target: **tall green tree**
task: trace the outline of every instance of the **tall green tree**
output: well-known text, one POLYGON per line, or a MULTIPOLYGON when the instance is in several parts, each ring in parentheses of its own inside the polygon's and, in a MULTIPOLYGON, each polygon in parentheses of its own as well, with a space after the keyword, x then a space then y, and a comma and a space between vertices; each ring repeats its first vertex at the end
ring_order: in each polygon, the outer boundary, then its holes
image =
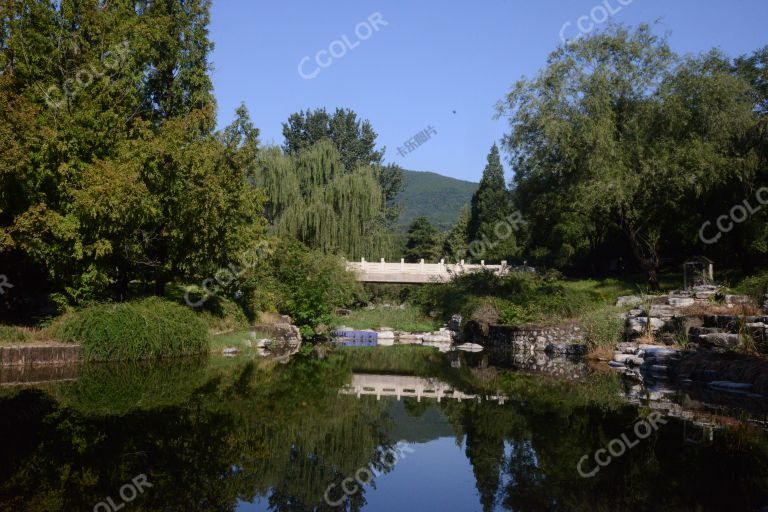
POLYGON ((427 218, 422 216, 415 218, 408 230, 404 256, 406 261, 411 262, 417 262, 423 259, 427 262, 435 262, 440 258, 441 252, 441 242, 439 234, 437 230, 430 222, 427 218))
POLYGON ((328 140, 323 140, 295 154, 286 155, 278 148, 271 148, 263 152, 259 159, 259 169, 255 176, 256 183, 266 190, 268 198, 266 210, 268 219, 278 234, 295 238, 313 248, 328 253, 339 254, 351 259, 371 257, 371 253, 385 257, 391 254, 391 235, 387 229, 381 189, 373 169, 368 166, 360 166, 351 171, 345 168, 336 147, 328 140))
POLYGON ((64 301, 85 301, 111 294, 124 295, 130 280, 154 281, 159 294, 169 280, 205 277, 231 262, 232 255, 252 244, 261 232, 261 195, 245 179, 255 160, 259 135, 242 108, 235 123, 222 133, 214 133, 215 107, 208 70, 211 45, 207 34, 210 0, 113 2, 90 0, 65 0, 61 2, 3 1, 0 22, 2 120, 0 138, 13 133, 14 143, 0 148, 0 172, 3 188, 0 197, 0 263, 19 261, 17 278, 24 281, 33 268, 45 275, 45 285, 34 289, 57 293, 64 301))
POLYGON ((558 48, 548 59, 548 65, 533 80, 520 80, 500 105, 499 113, 509 117, 511 132, 503 139, 515 169, 514 196, 530 228, 529 253, 541 261, 566 267, 597 254, 601 247, 614 251, 624 248, 647 274, 651 286, 657 288, 662 257, 703 247, 698 240, 699 225, 714 212, 727 212, 731 208, 712 200, 724 190, 735 190, 729 201, 738 196, 740 203, 759 180, 758 149, 741 144, 760 122, 752 84, 734 74, 727 58, 716 52, 680 60, 670 49, 666 39, 655 35, 648 25, 642 25, 633 31, 617 25, 558 48))
POLYGON ((472 197, 470 215, 467 228, 470 252, 474 259, 500 260, 513 257, 516 252, 516 237, 508 219, 512 212, 511 196, 506 186, 503 167, 501 163, 498 146, 494 143, 487 157, 487 164, 484 170, 478 189, 472 197))
POLYGON ((469 209, 466 205, 461 210, 460 215, 456 223, 446 235, 443 247, 443 253, 449 261, 457 263, 466 258, 469 242, 469 222, 470 218, 469 209))
POLYGON ((396 164, 383 164, 384 151, 376 149, 377 134, 374 130, 369 120, 360 120, 354 110, 337 108, 331 115, 324 108, 320 109, 301 111, 291 114, 287 122, 283 123, 283 134, 285 141, 283 148, 287 154, 294 155, 311 147, 324 139, 331 140, 338 152, 343 166, 349 173, 361 166, 371 168, 379 182, 386 208, 386 219, 391 227, 399 217, 400 209, 394 201, 403 188, 403 170, 396 164))

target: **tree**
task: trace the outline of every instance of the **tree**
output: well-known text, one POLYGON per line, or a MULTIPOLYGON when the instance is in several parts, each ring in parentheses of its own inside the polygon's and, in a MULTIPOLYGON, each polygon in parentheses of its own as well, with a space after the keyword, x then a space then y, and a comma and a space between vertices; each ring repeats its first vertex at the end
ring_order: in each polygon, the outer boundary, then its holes
POLYGON ((436 261, 441 255, 439 233, 427 218, 422 216, 415 219, 409 228, 406 244, 405 260, 409 262, 417 262, 423 259, 426 261, 436 261))
MULTIPOLYGON (((3 2, 0 87, 2 127, 13 126, 15 143, 0 148, 0 172, 3 188, 0 198, 0 262, 21 260, 19 280, 39 269, 46 277, 46 285, 35 290, 55 293, 64 301, 82 302, 110 295, 124 296, 130 280, 154 281, 159 294, 169 280, 207 277, 230 262, 234 254, 252 244, 261 232, 261 194, 245 179, 255 160, 259 132, 251 125, 245 110, 240 108, 236 122, 222 133, 215 133, 215 104, 208 70, 211 45, 207 34, 210 0, 140 2, 3 2)), ((8 136, 0 127, 0 137, 8 136)))
POLYGON ((474 259, 495 259, 500 260, 514 256, 516 252, 515 236, 511 231, 508 219, 512 211, 511 197, 505 183, 503 167, 501 163, 498 146, 494 143, 487 157, 487 164, 478 188, 472 197, 470 215, 467 230, 470 250, 474 259))
POLYGON ((391 227, 399 216, 400 208, 394 202, 403 187, 403 170, 396 164, 383 164, 384 151, 375 148, 377 135, 369 120, 361 121, 353 110, 338 108, 331 115, 323 108, 292 113, 287 122, 283 124, 283 134, 285 141, 283 148, 286 154, 295 155, 310 148, 317 143, 325 139, 331 140, 340 156, 341 163, 348 172, 353 172, 359 167, 370 167, 378 180, 386 207, 386 220, 391 227))
POLYGON ((698 245, 698 229, 707 211, 727 211, 710 200, 724 188, 732 186, 743 193, 745 184, 754 182, 757 171, 756 149, 739 146, 758 123, 752 86, 734 74, 726 59, 718 51, 681 61, 672 53, 665 38, 654 35, 648 25, 642 25, 633 32, 617 25, 558 48, 548 59, 548 65, 533 80, 520 80, 499 107, 499 114, 509 116, 511 132, 504 137, 504 147, 510 152, 515 172, 514 198, 530 227, 529 254, 562 267, 586 260, 603 247, 615 252, 626 249, 647 274, 650 285, 657 289, 659 270, 664 253, 680 254, 698 245))
POLYGON ((259 169, 254 178, 257 184, 265 189, 268 195, 267 216, 279 235, 292 237, 306 244, 311 248, 327 253, 339 254, 352 259, 370 257, 370 253, 385 255, 391 254, 391 238, 386 226, 385 213, 382 206, 382 193, 373 169, 367 166, 360 166, 351 171, 345 168, 334 145, 327 139, 291 155, 286 155, 277 147, 263 152, 259 159, 259 169))
POLYGON ((456 223, 446 235, 443 247, 443 253, 449 260, 457 263, 466 258, 469 238, 469 218, 470 220, 469 208, 465 205, 461 210, 459 218, 456 223))

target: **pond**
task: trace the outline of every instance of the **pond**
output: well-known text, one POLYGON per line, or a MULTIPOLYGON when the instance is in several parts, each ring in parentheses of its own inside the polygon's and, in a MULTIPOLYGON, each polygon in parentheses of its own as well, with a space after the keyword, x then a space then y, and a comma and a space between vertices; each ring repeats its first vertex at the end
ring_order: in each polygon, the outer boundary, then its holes
POLYGON ((768 503, 768 438, 764 429, 765 405, 760 400, 741 403, 688 390, 653 390, 573 361, 504 360, 503 355, 436 353, 417 375, 383 369, 361 373, 340 348, 328 354, 298 353, 287 365, 247 357, 213 358, 152 365, 86 365, 56 374, 50 383, 38 375, 34 386, 0 385, 0 511, 303 511, 310 510, 429 511, 762 510, 768 503))

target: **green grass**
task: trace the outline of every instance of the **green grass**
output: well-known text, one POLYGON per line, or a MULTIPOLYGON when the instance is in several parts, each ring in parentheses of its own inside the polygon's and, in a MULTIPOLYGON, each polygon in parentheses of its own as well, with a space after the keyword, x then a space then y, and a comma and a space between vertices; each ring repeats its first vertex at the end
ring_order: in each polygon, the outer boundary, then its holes
POLYGON ((58 341, 82 343, 88 360, 135 360, 182 356, 209 352, 210 337, 207 325, 189 308, 161 298, 154 297, 137 301, 93 306, 64 315, 53 324, 50 331, 58 341))
POLYGON ((211 352, 216 353, 222 352, 224 348, 232 347, 236 348, 243 352, 255 349, 255 344, 257 340, 271 337, 264 333, 258 332, 252 337, 250 330, 242 331, 243 330, 213 336, 210 347, 211 352), (250 341, 251 347, 247 346, 250 341))
POLYGON ((18 327, 4 325, 0 325, 0 343, 4 343, 23 342, 30 340, 32 337, 28 331, 18 327))
POLYGON ((394 308, 384 308, 380 306, 373 310, 365 309, 354 310, 349 316, 337 316, 333 318, 333 325, 337 326, 342 325, 356 329, 377 329, 383 327, 388 327, 398 331, 419 332, 430 332, 439 328, 440 324, 437 320, 427 317, 416 307, 408 305, 404 309, 394 308))
POLYGON ((429 375, 436 366, 442 364, 443 356, 437 349, 430 347, 407 345, 396 345, 388 347, 337 347, 336 351, 345 356, 347 362, 353 372, 405 374, 418 375, 429 375))

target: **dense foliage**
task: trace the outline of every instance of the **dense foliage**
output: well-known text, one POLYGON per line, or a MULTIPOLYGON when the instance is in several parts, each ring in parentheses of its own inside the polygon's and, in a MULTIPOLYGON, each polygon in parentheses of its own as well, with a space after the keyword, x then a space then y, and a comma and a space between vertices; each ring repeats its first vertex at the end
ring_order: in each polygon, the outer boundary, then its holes
POLYGON ((146 299, 115 304, 106 304, 88 307, 78 311, 65 314, 50 328, 57 340, 82 343, 87 360, 134 360, 184 356, 208 352, 210 337, 207 325, 189 308, 164 299, 154 297, 146 299))
POLYGON ((125 297, 131 280, 153 281, 160 294, 168 281, 208 276, 227 263, 230 255, 251 245, 261 235, 262 194, 245 180, 256 156, 258 132, 251 124, 243 107, 232 125, 221 132, 214 132, 215 108, 208 71, 211 45, 207 34, 210 0, 176 1, 99 2, 95 0, 48 2, 3 0, 0 21, 0 229, 0 266, 26 294, 54 292, 60 303, 85 302, 107 296, 125 297))
POLYGON ((361 284, 357 282, 354 275, 345 269, 344 261, 339 257, 309 250, 297 241, 283 240, 277 243, 270 255, 244 277, 239 289, 243 294, 241 300, 249 314, 254 317, 257 311, 277 311, 291 316, 295 324, 299 326, 305 336, 314 337, 316 327, 323 325, 330 325, 333 313, 336 308, 350 306, 360 302, 365 295, 361 284))
POLYGON ((407 236, 404 255, 405 261, 413 263, 418 262, 423 259, 428 263, 435 263, 440 259, 442 242, 438 232, 426 217, 418 217, 412 223, 408 231, 407 236))
POLYGON ((657 287, 662 261, 679 261, 695 253, 705 253, 721 261, 736 261, 748 272, 768 255, 768 224, 764 207, 716 238, 718 243, 704 243, 716 234, 715 219, 747 201, 757 207, 756 191, 768 183, 768 139, 765 84, 768 73, 768 48, 734 61, 716 49, 698 56, 680 57, 671 50, 666 39, 655 35, 650 27, 644 24, 633 32, 618 25, 559 47, 548 57, 547 66, 531 79, 520 80, 499 106, 499 113, 509 119, 510 131, 503 139, 514 169, 513 191, 515 203, 528 223, 527 254, 539 264, 597 272, 607 269, 609 261, 618 262, 617 269, 633 261, 647 274, 651 285, 657 287), (705 238, 700 235, 704 222, 711 221, 705 238))

